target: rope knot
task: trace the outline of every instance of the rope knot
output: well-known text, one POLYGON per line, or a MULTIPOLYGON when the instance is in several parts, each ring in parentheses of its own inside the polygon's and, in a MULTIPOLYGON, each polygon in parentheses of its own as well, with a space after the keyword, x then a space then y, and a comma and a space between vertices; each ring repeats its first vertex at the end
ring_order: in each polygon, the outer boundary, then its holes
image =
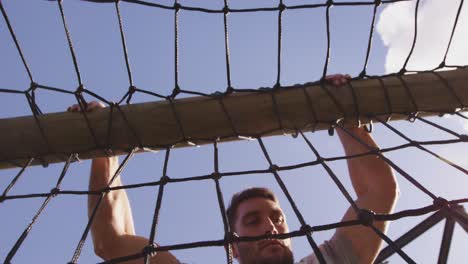
POLYGON ((269 169, 271 172, 275 172, 279 170, 279 166, 274 164, 272 164, 269 168, 269 169))
POLYGON ((375 213, 373 211, 365 209, 360 209, 360 210, 358 214, 358 218, 361 224, 365 226, 369 226, 372 225, 373 222, 375 217, 375 213))
POLYGON ((37 89, 38 88, 38 84, 34 82, 31 82, 30 87, 28 91, 33 91, 37 89))
POLYGON ((302 226, 301 225, 300 231, 304 232, 307 235, 311 235, 313 233, 313 229, 310 225, 306 224, 302 226))
POLYGON ((460 135, 459 139, 460 137, 460 141, 461 140, 465 142, 468 142, 468 135, 467 134, 464 134, 460 135))
POLYGON ((154 250, 156 249, 154 245, 152 244, 145 246, 142 251, 142 253, 146 256, 152 256, 156 254, 157 252, 154 250))
POLYGON ((0 197, 0 203, 4 202, 6 200, 6 196, 2 195, 0 197))
POLYGON ((82 94, 84 90, 85 90, 84 85, 81 84, 77 89, 76 88, 75 94, 80 95, 82 94))
POLYGON ((231 86, 227 87, 227 88, 225 92, 226 95, 232 94, 235 90, 232 86, 231 86))
POLYGON ((81 162, 81 160, 78 153, 74 153, 72 154, 73 158, 72 156, 72 161, 79 162, 81 162))
POLYGON ((129 94, 134 94, 135 93, 137 88, 135 88, 137 87, 133 85, 129 87, 129 94))
POLYGON ((101 195, 103 196, 111 191, 112 190, 108 187, 106 188, 101 191, 101 195))
POLYGON ((174 99, 180 92, 180 88, 177 84, 173 90, 171 95, 170 95, 168 99, 174 99))
POLYGON ((441 197, 438 197, 434 199, 433 204, 439 209, 450 209, 451 207, 450 203, 445 199, 441 197))
POLYGON ((359 79, 363 79, 366 75, 367 74, 365 69, 363 70, 362 70, 358 76, 359 79))
POLYGON ((412 123, 415 122, 415 121, 417 118, 419 114, 419 112, 413 112, 415 113, 410 113, 408 117, 408 121, 412 123))
POLYGON ((39 164, 44 168, 46 168, 50 165, 49 164, 46 160, 41 159, 37 160, 41 163, 39 164))
POLYGON ((230 10, 228 6, 224 6, 223 11, 223 13, 227 15, 228 13, 229 15, 230 10))
POLYGON ((225 232, 224 242, 226 245, 230 243, 235 242, 237 241, 239 237, 238 237, 237 233, 231 231, 226 233, 225 232))
POLYGON ((56 187, 52 189, 51 188, 50 194, 53 196, 51 197, 55 197, 59 194, 60 190, 60 189, 56 187))
POLYGON ((212 179, 215 180, 220 180, 221 178, 221 176, 219 172, 215 172, 211 174, 212 179))
POLYGON ((108 146, 107 148, 102 149, 103 153, 108 157, 114 156, 115 154, 112 149, 108 146))
POLYGON ((285 4, 281 2, 278 7, 280 12, 282 12, 286 9, 286 5, 285 4))
POLYGON ((163 186, 165 185, 170 181, 170 177, 166 175, 165 175, 161 177, 160 180, 160 185, 163 186))
POLYGON ((179 3, 175 3, 174 6, 175 11, 178 12, 181 8, 181 4, 179 3))

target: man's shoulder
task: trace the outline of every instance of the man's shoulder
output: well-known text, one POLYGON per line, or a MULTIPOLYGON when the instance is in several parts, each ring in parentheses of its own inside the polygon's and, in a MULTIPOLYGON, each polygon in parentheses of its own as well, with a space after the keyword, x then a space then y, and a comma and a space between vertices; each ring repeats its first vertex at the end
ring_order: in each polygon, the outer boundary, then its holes
MULTIPOLYGON (((321 245, 319 247, 321 253, 327 263, 353 264, 359 263, 358 258, 352 247, 351 241, 341 234, 335 234, 330 240, 326 241, 321 245)), ((313 253, 301 259, 297 264, 315 264, 320 263, 316 255, 313 253)))

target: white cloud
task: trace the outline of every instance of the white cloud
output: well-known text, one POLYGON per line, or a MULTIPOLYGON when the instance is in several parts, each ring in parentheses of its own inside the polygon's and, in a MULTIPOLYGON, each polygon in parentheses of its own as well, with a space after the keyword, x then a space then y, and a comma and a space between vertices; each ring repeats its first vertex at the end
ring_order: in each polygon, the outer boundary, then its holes
MULTIPOLYGON (((456 16, 461 0, 421 0, 419 6, 417 23, 418 27, 416 46, 407 66, 407 70, 428 70, 437 67, 442 61, 444 56, 449 42, 456 16)), ((377 27, 377 31, 386 47, 388 48, 385 61, 385 70, 387 73, 398 72, 402 67, 411 49, 414 36, 414 29, 416 1, 400 2, 386 5, 382 11, 378 20, 377 27)), ((468 4, 465 3, 461 11, 455 33, 449 51, 446 62, 449 65, 468 65, 468 4)), ((468 121, 464 119, 457 117, 458 121, 464 131, 468 131, 468 121)))
MULTIPOLYGON (((407 66, 407 70, 422 70, 434 68, 439 65, 442 60, 449 42, 450 36, 458 9, 460 4, 460 0, 421 0, 418 13, 418 35, 416 45, 412 56, 407 66)), ((382 11, 377 24, 377 31, 388 50, 385 63, 385 69, 387 73, 399 71, 403 65, 410 51, 414 35, 414 24, 416 1, 409 2, 400 2, 392 4, 388 4, 382 11)), ((447 64, 464 65, 468 64, 468 26, 468 4, 465 3, 461 12, 457 27, 447 59, 447 64)))

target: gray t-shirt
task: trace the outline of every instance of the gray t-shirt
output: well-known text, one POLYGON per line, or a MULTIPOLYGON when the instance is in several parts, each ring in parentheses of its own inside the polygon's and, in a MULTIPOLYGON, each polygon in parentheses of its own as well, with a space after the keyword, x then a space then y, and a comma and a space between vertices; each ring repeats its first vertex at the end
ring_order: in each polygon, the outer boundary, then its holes
MULTIPOLYGON (((333 264, 337 263, 342 264, 354 264, 359 263, 358 258, 355 252, 353 251, 351 243, 346 237, 337 233, 329 241, 325 241, 323 244, 319 246, 321 252, 327 264, 333 264)), ((300 260, 297 264, 316 264, 320 263, 314 253, 313 253, 300 260)))
MULTIPOLYGON (((352 248, 351 242, 347 238, 343 236, 338 233, 333 236, 330 240, 326 241, 322 244, 319 247, 325 260, 327 264, 355 264, 359 263, 358 258, 352 248)), ((301 259, 297 264, 318 264, 320 263, 314 253, 313 253, 301 259)), ((178 262, 181 264, 186 264, 188 263, 182 262, 178 262)))

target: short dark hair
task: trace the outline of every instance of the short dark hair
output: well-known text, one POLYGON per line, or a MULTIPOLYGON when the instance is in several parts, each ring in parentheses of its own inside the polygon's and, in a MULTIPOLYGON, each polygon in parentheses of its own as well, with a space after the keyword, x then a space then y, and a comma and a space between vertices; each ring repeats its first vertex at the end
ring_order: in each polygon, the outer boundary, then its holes
POLYGON ((240 204, 245 201, 249 199, 256 198, 264 198, 270 200, 274 202, 279 202, 276 196, 270 189, 261 187, 252 187, 239 192, 234 194, 231 199, 229 206, 226 212, 230 227, 232 232, 234 231, 234 227, 237 214, 237 210, 240 204))

